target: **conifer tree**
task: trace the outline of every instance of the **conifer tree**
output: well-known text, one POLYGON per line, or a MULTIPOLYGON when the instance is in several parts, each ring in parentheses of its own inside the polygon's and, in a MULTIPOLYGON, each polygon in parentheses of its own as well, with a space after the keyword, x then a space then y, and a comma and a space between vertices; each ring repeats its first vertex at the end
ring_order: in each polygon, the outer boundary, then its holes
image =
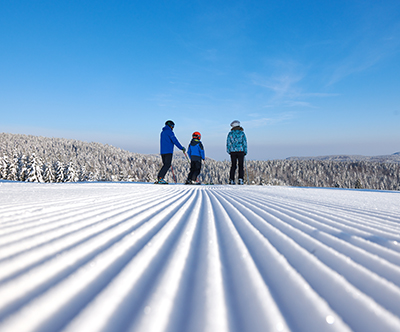
POLYGON ((7 179, 8 167, 9 164, 7 155, 3 155, 3 157, 0 157, 0 179, 7 179))
POLYGON ((17 178, 18 180, 19 181, 26 181, 27 177, 27 165, 29 162, 29 158, 24 155, 20 155, 18 158, 17 178))
POLYGON ((35 154, 32 154, 30 158, 29 159, 27 168, 26 172, 27 176, 25 181, 28 182, 44 182, 42 175, 41 164, 40 159, 37 159, 35 154))
POLYGON ((7 180, 16 181, 18 181, 18 157, 15 153, 14 156, 12 160, 11 159, 8 166, 7 179, 7 180))
POLYGON ((53 170, 53 169, 49 163, 44 163, 42 169, 43 174, 43 178, 44 182, 50 183, 55 182, 55 176, 53 170))
POLYGON ((60 161, 56 161, 54 166, 55 172, 55 182, 59 183, 64 182, 65 178, 64 170, 64 166, 60 161))
POLYGON ((77 182, 78 180, 78 176, 74 166, 72 162, 70 162, 67 166, 65 172, 65 182, 77 182))

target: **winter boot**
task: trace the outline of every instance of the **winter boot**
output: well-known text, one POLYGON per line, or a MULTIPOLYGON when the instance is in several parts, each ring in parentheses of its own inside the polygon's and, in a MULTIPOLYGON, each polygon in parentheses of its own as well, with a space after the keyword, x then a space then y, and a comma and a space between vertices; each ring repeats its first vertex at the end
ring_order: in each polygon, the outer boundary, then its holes
POLYGON ((185 183, 185 184, 190 185, 188 184, 192 184, 192 180, 188 179, 187 179, 185 183))
POLYGON ((234 180, 230 180, 229 184, 231 185, 235 185, 235 184, 234 180))
POLYGON ((167 182, 163 179, 162 178, 158 178, 158 180, 154 183, 157 184, 168 184, 168 182, 167 182))
POLYGON ((238 182, 239 185, 243 185, 244 184, 243 179, 239 179, 238 182))

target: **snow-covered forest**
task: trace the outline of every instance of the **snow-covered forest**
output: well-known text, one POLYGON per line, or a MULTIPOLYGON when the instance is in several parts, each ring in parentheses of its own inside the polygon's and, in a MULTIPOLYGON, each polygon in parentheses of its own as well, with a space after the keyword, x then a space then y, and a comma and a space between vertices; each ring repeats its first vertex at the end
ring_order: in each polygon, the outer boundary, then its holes
MULTIPOLYGON (((58 138, 50 138, 25 135, 0 133, 0 179, 31 182, 61 182, 106 181, 153 182, 161 166, 161 160, 159 156, 134 153, 111 146, 98 143, 90 143, 74 140, 58 138)), ((400 190, 400 163, 388 163, 364 161, 301 160, 280 160, 258 161, 248 160, 246 169, 245 182, 256 185, 276 185, 324 187, 357 188, 388 190, 400 190)), ((230 161, 217 161, 207 158, 203 166, 199 179, 203 183, 224 184, 228 182, 230 161)), ((177 157, 173 162, 173 169, 179 183, 184 182, 189 171, 189 165, 186 159, 177 157)), ((166 180, 173 183, 172 172, 168 172, 166 180)))

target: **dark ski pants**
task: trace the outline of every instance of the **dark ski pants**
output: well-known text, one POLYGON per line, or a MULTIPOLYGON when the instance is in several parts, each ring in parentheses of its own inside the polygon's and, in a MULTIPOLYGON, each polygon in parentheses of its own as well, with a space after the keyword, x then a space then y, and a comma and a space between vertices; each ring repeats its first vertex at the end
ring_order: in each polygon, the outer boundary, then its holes
POLYGON ((230 179, 230 180, 234 181, 235 179, 235 174, 237 166, 238 163, 239 168, 238 172, 239 172, 238 177, 239 179, 243 179, 244 177, 244 159, 245 155, 244 152, 232 152, 230 153, 231 159, 230 179))
POLYGON ((191 160, 191 166, 190 171, 188 176, 188 180, 196 181, 197 178, 200 173, 202 164, 201 160, 191 160))
POLYGON ((163 165, 161 169, 158 174, 158 178, 162 178, 163 179, 171 166, 173 153, 169 153, 167 154, 161 154, 163 165))

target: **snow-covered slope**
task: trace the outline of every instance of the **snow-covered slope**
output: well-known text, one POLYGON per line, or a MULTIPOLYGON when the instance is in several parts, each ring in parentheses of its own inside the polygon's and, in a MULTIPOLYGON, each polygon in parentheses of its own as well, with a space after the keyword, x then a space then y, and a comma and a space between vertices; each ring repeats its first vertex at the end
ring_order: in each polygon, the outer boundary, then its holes
POLYGON ((358 191, 354 190, 247 186, 200 186, 136 184, 132 183, 87 183, 47 184, 0 182, 0 331, 190 331, 306 331, 400 331, 400 192, 358 191))

